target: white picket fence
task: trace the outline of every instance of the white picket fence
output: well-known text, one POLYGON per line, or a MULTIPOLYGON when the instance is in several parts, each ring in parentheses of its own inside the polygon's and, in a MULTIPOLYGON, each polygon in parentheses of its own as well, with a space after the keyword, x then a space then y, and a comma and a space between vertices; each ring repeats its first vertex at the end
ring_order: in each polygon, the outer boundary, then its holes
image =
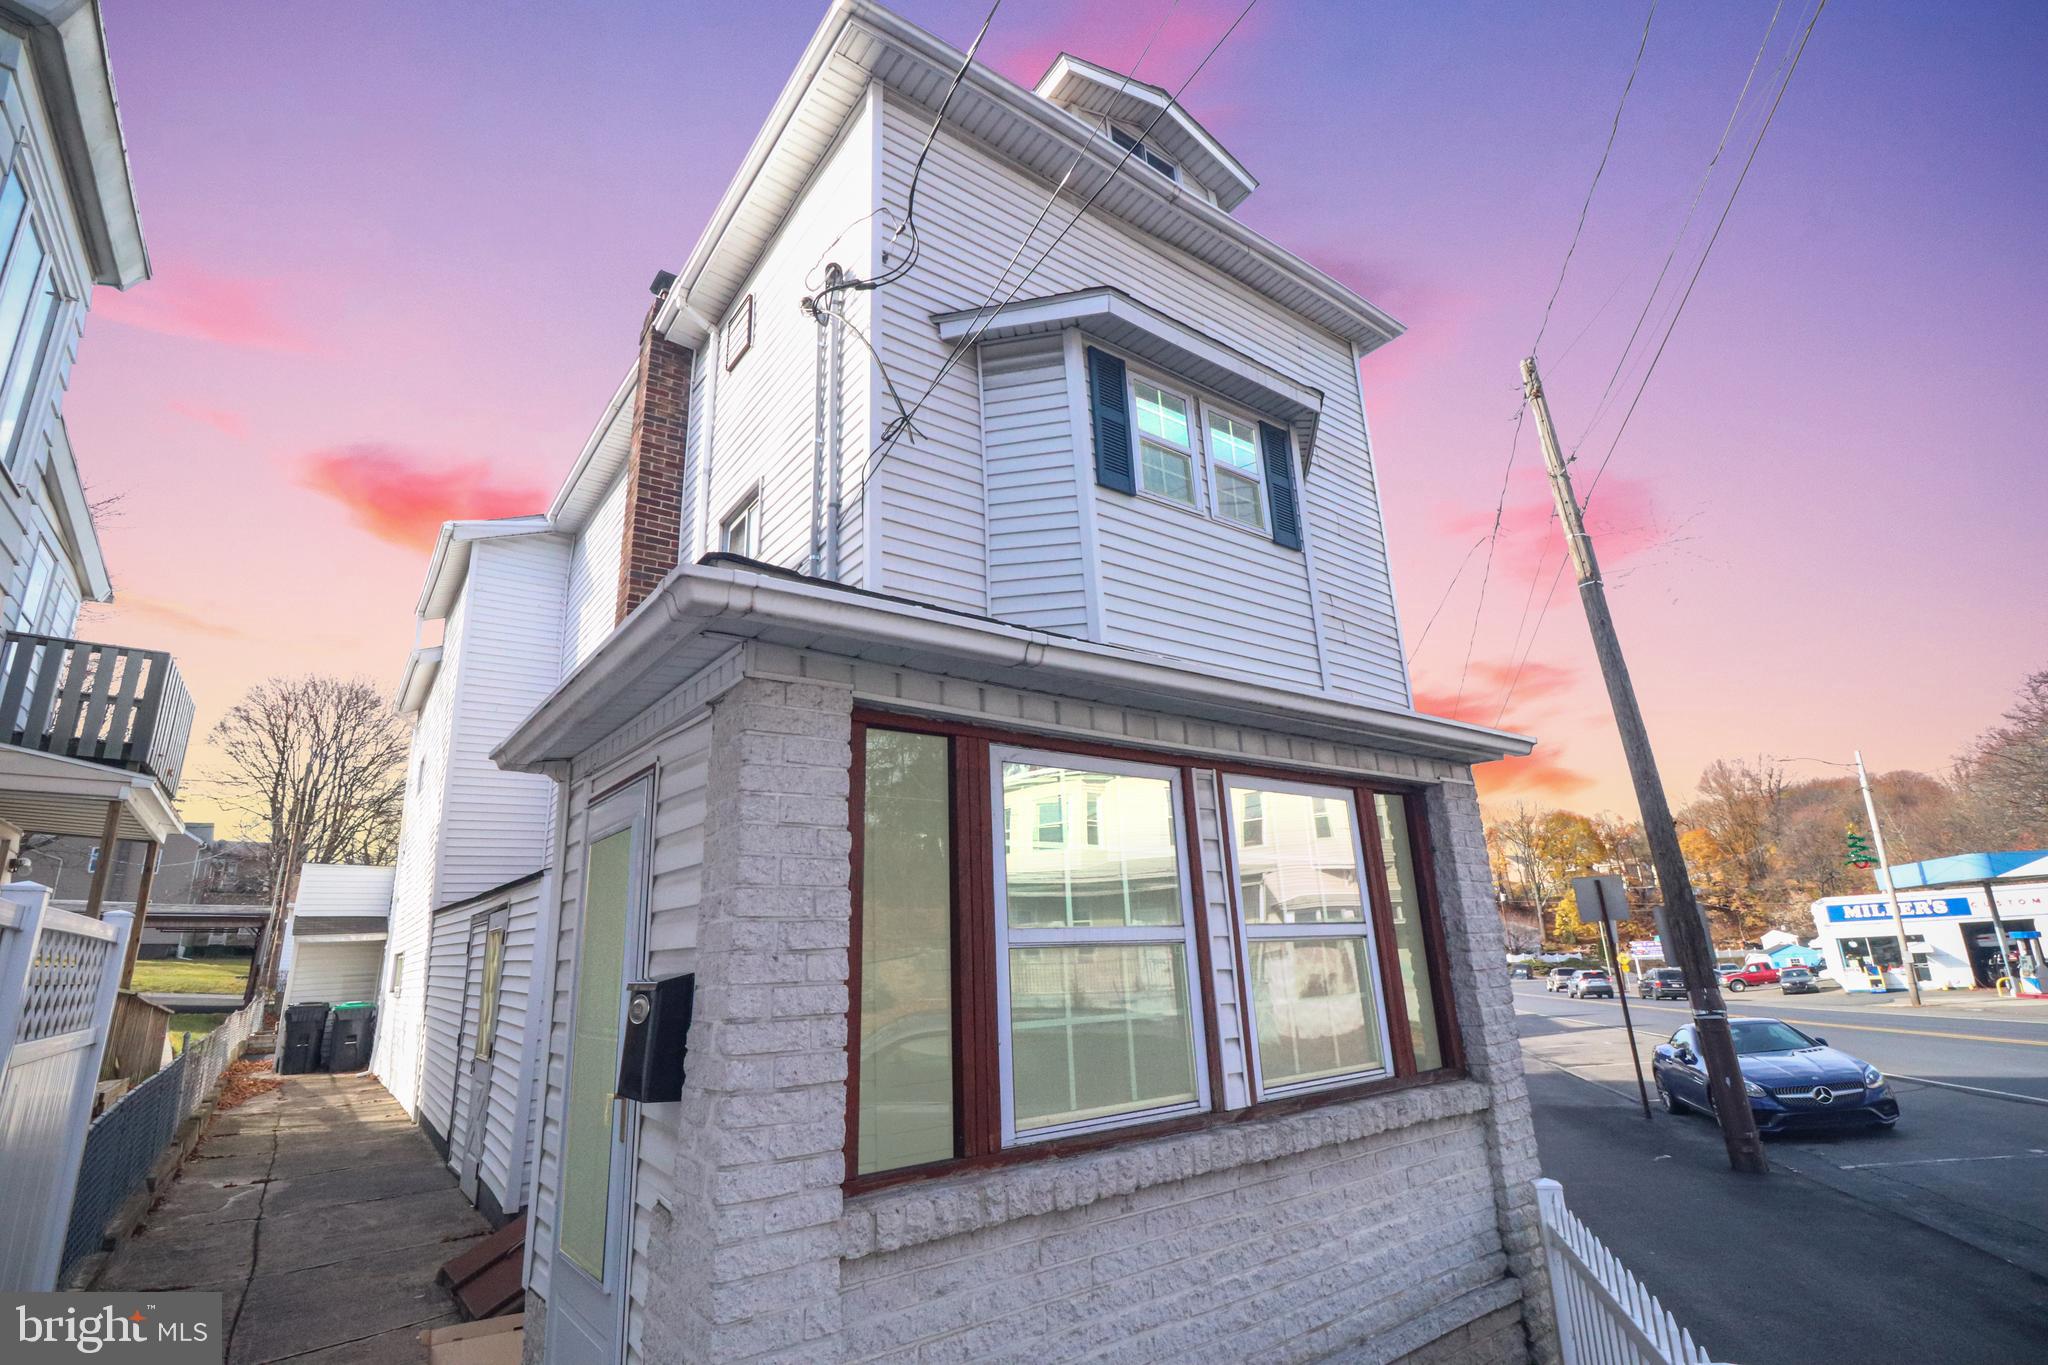
POLYGON ((31 882, 0 886, 0 1292, 47 1291, 55 1285, 132 919, 130 912, 117 911, 97 920, 49 906, 50 889, 31 882))
POLYGON ((1713 1365, 1713 1357, 1694 1343, 1689 1333, 1565 1205, 1562 1187, 1556 1180, 1541 1177, 1536 1182, 1564 1365, 1713 1365))

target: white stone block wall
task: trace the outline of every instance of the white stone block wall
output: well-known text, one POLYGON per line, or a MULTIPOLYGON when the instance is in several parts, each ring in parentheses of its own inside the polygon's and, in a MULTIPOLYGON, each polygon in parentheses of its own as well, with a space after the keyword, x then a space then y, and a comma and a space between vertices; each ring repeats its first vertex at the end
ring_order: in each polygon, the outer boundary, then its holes
POLYGON ((633 1336, 648 1361, 1055 1361, 1095 1356, 1122 1361, 1555 1361, 1534 1194, 1535 1155, 1475 798, 1463 783, 1434 788, 1427 802, 1463 1040, 1472 1078, 1201 1128, 1190 1132, 843 1197, 849 922, 848 779, 852 689, 828 682, 750 677, 713 702, 695 1026, 673 1178, 648 1248, 649 1298, 633 1336))

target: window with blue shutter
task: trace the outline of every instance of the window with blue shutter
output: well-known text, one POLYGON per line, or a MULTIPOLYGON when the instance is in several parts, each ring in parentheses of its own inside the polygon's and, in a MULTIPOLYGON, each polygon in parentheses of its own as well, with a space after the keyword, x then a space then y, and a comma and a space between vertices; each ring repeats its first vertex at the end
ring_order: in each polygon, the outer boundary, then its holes
POLYGON ((1128 495, 1136 492, 1124 361, 1090 346, 1086 351, 1097 479, 1099 485, 1128 495))
POLYGON ((1259 425, 1260 445, 1271 505, 1271 537, 1274 543, 1286 548, 1300 550, 1302 546, 1300 519, 1291 444, 1288 431, 1262 421, 1259 425))

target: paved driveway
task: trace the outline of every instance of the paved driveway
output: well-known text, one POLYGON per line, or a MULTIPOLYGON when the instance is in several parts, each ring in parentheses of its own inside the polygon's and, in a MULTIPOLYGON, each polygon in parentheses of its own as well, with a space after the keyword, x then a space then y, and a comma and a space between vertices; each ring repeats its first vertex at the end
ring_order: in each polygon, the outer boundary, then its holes
POLYGON ((222 1292, 230 1365, 289 1360, 296 1365, 373 1365, 425 1359, 416 1337, 424 1327, 458 1320, 448 1295, 433 1282, 437 1269, 489 1226, 456 1190, 454 1178, 398 1104, 368 1075, 284 1077, 284 1086, 222 1115, 138 1235, 113 1256, 95 1288, 117 1290, 201 1289, 222 1292))

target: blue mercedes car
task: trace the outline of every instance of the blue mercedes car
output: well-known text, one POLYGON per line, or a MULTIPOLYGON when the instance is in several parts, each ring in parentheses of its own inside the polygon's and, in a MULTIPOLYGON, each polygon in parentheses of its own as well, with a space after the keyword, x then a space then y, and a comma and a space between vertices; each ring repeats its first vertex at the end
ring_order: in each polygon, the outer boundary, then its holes
MULTIPOLYGON (((1780 1133, 1861 1128, 1889 1129, 1899 1120, 1899 1107, 1881 1071, 1780 1020, 1736 1017, 1729 1022, 1749 1098, 1760 1132, 1780 1133)), ((1686 1025, 1654 1050, 1653 1073, 1659 1098, 1669 1114, 1689 1108, 1713 1117, 1713 1105, 1692 1025, 1686 1025)))

